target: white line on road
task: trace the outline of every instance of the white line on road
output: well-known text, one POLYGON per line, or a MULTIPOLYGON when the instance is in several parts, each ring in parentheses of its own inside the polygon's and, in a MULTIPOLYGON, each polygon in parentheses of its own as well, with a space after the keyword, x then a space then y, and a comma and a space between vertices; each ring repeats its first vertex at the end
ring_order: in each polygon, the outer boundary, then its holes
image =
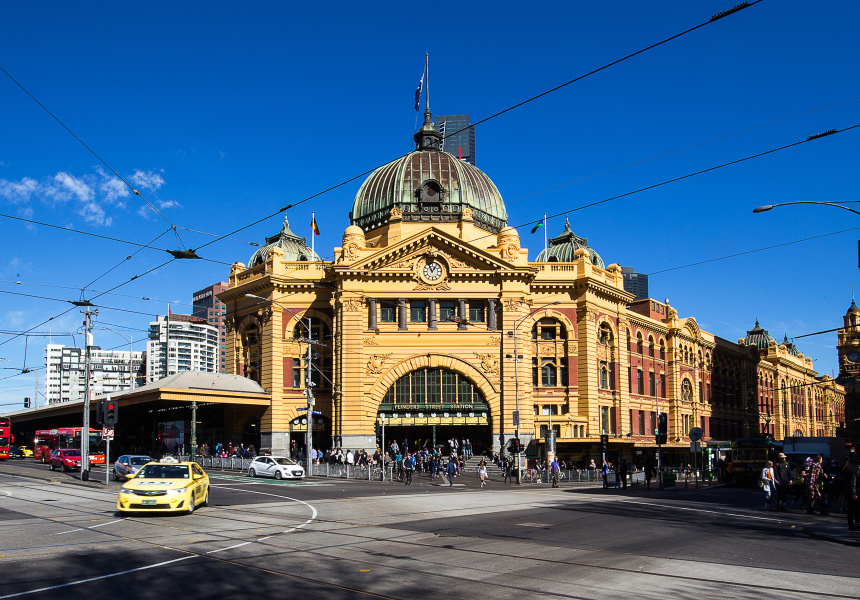
POLYGON ((68 533, 70 533, 76 531, 83 531, 83 528, 77 528, 75 529, 62 532, 59 532, 55 535, 62 535, 68 533))
POLYGON ((240 547, 246 545, 253 543, 251 542, 243 542, 245 543, 236 544, 236 545, 223 548, 207 552, 206 554, 210 554, 232 549, 240 547))
POLYGON ((89 529, 95 528, 111 524, 120 522, 124 520, 125 519, 117 519, 117 520, 100 524, 94 525, 89 527, 89 529))
MULTIPOLYGON (((230 488, 221 488, 224 489, 229 489, 233 491, 238 491, 282 498, 303 504, 312 510, 311 518, 301 524, 274 535, 276 535, 289 533, 304 527, 315 520, 318 514, 316 508, 308 503, 295 498, 285 496, 271 493, 254 491, 250 490, 230 488)), ((273 536, 268 536, 255 540, 259 542, 272 538, 273 536)))
POLYGON ((764 517, 746 514, 730 513, 719 511, 685 507, 673 506, 665 505, 657 503, 626 500, 620 500, 620 502, 630 504, 638 504, 676 510, 684 510, 694 512, 698 512, 716 514, 723 516, 730 516, 769 521, 782 521, 783 519, 778 518, 764 517))
POLYGON ((119 572, 101 576, 89 578, 81 580, 58 585, 0 596, 0 600, 18 597, 35 593, 43 592, 100 580, 163 566, 173 563, 197 557, 197 555, 190 555, 179 558, 155 564, 119 572))

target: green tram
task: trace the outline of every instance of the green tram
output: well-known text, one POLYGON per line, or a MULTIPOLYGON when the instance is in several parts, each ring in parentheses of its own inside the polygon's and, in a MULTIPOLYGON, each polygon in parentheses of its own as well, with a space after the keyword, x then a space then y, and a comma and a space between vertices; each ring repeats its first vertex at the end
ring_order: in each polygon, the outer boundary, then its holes
POLYGON ((783 443, 774 440, 772 435, 739 439, 731 443, 731 456, 729 460, 729 467, 732 481, 744 485, 756 484, 761 476, 761 472, 767 461, 772 461, 776 464, 778 454, 783 451, 783 443))

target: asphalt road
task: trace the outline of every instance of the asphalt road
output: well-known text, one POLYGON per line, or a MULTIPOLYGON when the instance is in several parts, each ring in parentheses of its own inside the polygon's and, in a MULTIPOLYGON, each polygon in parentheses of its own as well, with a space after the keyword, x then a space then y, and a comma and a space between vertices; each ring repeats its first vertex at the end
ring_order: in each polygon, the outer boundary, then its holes
POLYGON ((0 466, 0 598, 204 598, 281 598, 304 594, 312 598, 780 598, 858 598, 860 548, 811 537, 805 531, 822 523, 844 524, 842 517, 812 517, 796 512, 775 514, 762 511, 755 491, 724 488, 685 492, 605 491, 594 488, 513 487, 494 482, 481 491, 470 478, 455 487, 432 485, 420 476, 413 487, 379 482, 314 480, 304 483, 278 482, 212 472, 212 505, 191 515, 119 517, 115 512, 116 484, 74 484, 66 474, 59 484, 15 475, 23 471, 0 466))

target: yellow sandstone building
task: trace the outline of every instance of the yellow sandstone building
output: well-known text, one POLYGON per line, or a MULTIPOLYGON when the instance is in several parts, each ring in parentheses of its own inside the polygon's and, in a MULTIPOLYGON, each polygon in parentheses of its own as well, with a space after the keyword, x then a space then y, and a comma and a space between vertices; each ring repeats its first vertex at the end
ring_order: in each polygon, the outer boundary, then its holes
POLYGON ((795 433, 833 435, 844 413, 844 390, 831 380, 817 378, 810 359, 754 330, 736 344, 701 330, 693 317, 682 318, 669 304, 648 299, 636 302, 624 288, 620 266, 602 260, 568 225, 532 263, 515 229, 508 226, 504 202, 496 186, 482 171, 444 151, 428 110, 416 138, 417 150, 376 170, 360 187, 342 241, 331 262, 323 261, 285 224, 248 262, 232 264, 228 289, 218 295, 227 305, 227 371, 256 380, 272 397, 260 419, 261 447, 284 453, 293 442, 302 448, 309 420, 315 448, 376 449, 376 424, 385 421, 386 440, 409 441, 410 447, 447 443, 450 438, 469 439, 477 451, 503 449, 516 434, 536 455, 553 431, 560 456, 576 462, 600 458, 600 435, 607 435, 610 456, 653 459, 658 412, 669 414, 668 450, 679 455, 689 453, 691 428, 702 428, 705 441, 772 433, 778 438, 795 433), (316 415, 307 415, 308 337, 311 342, 311 378, 316 415))

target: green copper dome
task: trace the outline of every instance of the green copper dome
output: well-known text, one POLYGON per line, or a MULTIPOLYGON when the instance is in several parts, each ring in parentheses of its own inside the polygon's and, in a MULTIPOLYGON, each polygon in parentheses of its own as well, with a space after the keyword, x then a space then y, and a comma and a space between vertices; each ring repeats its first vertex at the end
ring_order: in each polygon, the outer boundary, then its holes
POLYGON ((566 218, 564 230, 561 235, 548 240, 548 247, 537 256, 535 262, 573 262, 575 252, 581 248, 588 252, 591 264, 605 270, 604 262, 597 252, 590 248, 587 244, 588 240, 576 235, 572 230, 568 219, 566 218))
POLYGON ((366 232, 387 224, 395 207, 401 212, 397 215, 405 222, 458 222, 466 208, 470 209, 475 225, 489 232, 497 233, 506 225, 507 215, 502 196, 490 178, 479 169, 441 150, 441 137, 431 120, 431 114, 427 109, 424 123, 414 137, 418 149, 375 170, 362 185, 356 196, 351 214, 351 223, 360 227, 366 232))
POLYGON ((287 217, 285 216, 282 229, 277 235, 266 238, 266 244, 259 248, 252 256, 249 261, 248 268, 254 267, 265 262, 267 258, 268 252, 272 247, 278 247, 284 251, 284 260, 293 262, 302 261, 321 261, 320 257, 306 244, 306 238, 301 238, 297 236, 290 230, 287 217))
POLYGON ((758 319, 756 319, 755 326, 752 330, 747 331, 747 334, 744 339, 744 345, 753 345, 761 349, 767 349, 771 341, 776 341, 769 335, 768 331, 760 327, 758 319))

